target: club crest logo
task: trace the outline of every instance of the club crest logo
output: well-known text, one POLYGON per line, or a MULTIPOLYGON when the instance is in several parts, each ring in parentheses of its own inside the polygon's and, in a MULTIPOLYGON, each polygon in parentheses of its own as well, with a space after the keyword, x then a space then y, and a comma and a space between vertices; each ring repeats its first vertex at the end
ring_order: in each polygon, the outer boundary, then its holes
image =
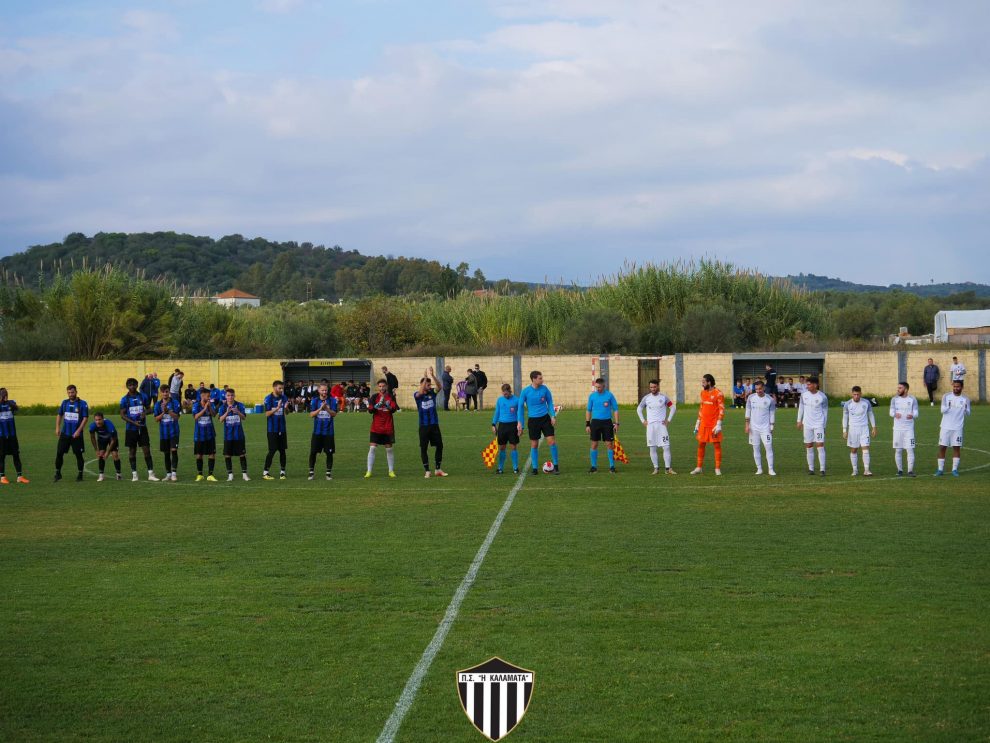
POLYGON ((526 711, 532 696, 535 675, 533 671, 517 667, 497 657, 493 657, 478 666, 456 672, 457 689, 461 705, 470 722, 482 735, 493 741, 500 740, 518 725, 526 711))

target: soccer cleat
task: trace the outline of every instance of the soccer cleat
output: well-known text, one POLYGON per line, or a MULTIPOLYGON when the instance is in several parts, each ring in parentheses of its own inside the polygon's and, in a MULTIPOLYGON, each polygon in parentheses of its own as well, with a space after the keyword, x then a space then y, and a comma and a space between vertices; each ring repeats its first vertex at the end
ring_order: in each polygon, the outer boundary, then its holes
POLYGON ((210 482, 217 482, 218 480, 212 473, 207 476, 206 480, 210 482))
POLYGON ((957 469, 953 469, 951 472, 952 476, 955 477, 959 477, 960 475, 959 470, 957 469))
POLYGON ((56 472, 54 476, 53 481, 56 482, 61 481, 62 477, 61 473, 57 472, 56 472))
POLYGON ((446 472, 439 468, 434 471, 434 476, 437 477, 447 477, 448 475, 446 472))
POLYGON ((677 473, 672 468, 668 468, 665 470, 665 474, 670 475, 676 475, 677 473))
POLYGON ((160 481, 160 479, 156 476, 155 475, 153 471, 149 471, 148 474, 148 481, 155 482, 160 481))
POLYGON ((597 471, 597 467, 592 466, 592 467, 589 468, 589 474, 598 472, 597 471))
POLYGON ((117 473, 115 477, 117 481, 121 481, 122 479, 122 475, 119 473, 117 473))
POLYGON ((820 471, 820 475, 821 477, 825 477, 826 476, 826 472, 824 469, 820 471))
POLYGON ((205 479, 204 475, 200 473, 195 477, 195 481, 197 482, 201 482, 205 480, 205 479))
POLYGON ((942 469, 937 469, 935 473, 934 474, 935 477, 939 477, 943 476, 944 473, 942 469))
POLYGON ((702 474, 703 471, 701 467, 697 467, 688 474, 693 475, 702 474))
POLYGON ((518 468, 514 468, 512 473, 517 475, 519 474, 519 470, 518 468))
POLYGON ((11 484, 6 476, 0 476, 0 484, 5 485, 11 484))
POLYGON ((858 476, 858 472, 855 470, 854 469, 851 473, 851 477, 855 477, 858 476))
POLYGON ((245 481, 250 481, 251 478, 249 476, 245 471, 243 474, 242 472, 242 479, 245 481))
POLYGON ((916 476, 915 472, 913 471, 908 471, 907 476, 911 478, 915 478, 916 476))
POLYGON ((308 476, 308 481, 314 481, 315 479, 315 474, 311 472, 308 476))
POLYGON ((903 477, 904 474, 902 470, 898 470, 896 474, 897 477, 903 477))
POLYGON ((755 473, 757 476, 763 475, 763 470, 761 469, 757 469, 755 473))
POLYGON ((654 475, 658 475, 659 473, 659 468, 654 468, 651 474, 654 475))
POLYGON ((609 469, 609 473, 613 475, 617 473, 616 468, 614 467, 610 467, 609 469))
POLYGON ((76 481, 79 482, 83 481, 83 474, 82 472, 78 472, 77 474, 76 481))
POLYGON ((397 476, 395 472, 390 470, 388 474, 389 477, 392 478, 396 478, 397 476))
POLYGON ((539 469, 534 467, 533 469, 532 467, 532 475, 534 476, 538 476, 539 474, 539 469))
POLYGON ((717 476, 721 476, 722 474, 720 468, 716 468, 715 471, 715 475, 717 476))
POLYGON ((501 469, 496 469, 495 472, 496 475, 500 475, 504 474, 503 470, 501 469))
POLYGON ((278 479, 282 481, 287 480, 287 476, 285 472, 281 472, 278 479))
POLYGON ((867 470, 863 472, 863 476, 866 477, 872 477, 873 475, 873 473, 872 472, 867 470))
POLYGON ((372 477, 372 472, 369 470, 365 472, 364 478, 367 479, 372 477))
MULTIPOLYGON (((97 482, 103 482, 105 478, 104 474, 100 473, 97 478, 97 482)), ((0 480, 1 483, 4 480, 0 480)))
POLYGON ((275 477, 271 475, 267 472, 264 472, 261 479, 270 481, 275 479, 275 477))
POLYGON ((28 484, 30 481, 26 478, 22 476, 18 476, 16 480, 17 483, 24 484, 28 484))
POLYGON ((426 470, 424 474, 424 478, 426 479, 430 478, 431 474, 432 473, 428 470, 426 470))
POLYGON ((774 477, 776 476, 776 472, 772 469, 769 469, 768 471, 768 475, 774 477))
POLYGON ((332 481, 333 479, 332 474, 330 473, 326 473, 325 477, 326 481, 332 481))
POLYGON ((233 473, 228 473, 227 480, 228 482, 232 482, 234 480, 234 476, 233 473))
POLYGON ((811 476, 815 476, 816 473, 815 473, 814 469, 809 469, 808 471, 808 475, 811 476))
POLYGON ((559 465, 555 464, 554 463, 553 474, 558 475, 560 474, 559 465))
POLYGON ((132 473, 132 482, 137 482, 139 481, 139 477, 137 472, 135 471, 133 472, 132 473))

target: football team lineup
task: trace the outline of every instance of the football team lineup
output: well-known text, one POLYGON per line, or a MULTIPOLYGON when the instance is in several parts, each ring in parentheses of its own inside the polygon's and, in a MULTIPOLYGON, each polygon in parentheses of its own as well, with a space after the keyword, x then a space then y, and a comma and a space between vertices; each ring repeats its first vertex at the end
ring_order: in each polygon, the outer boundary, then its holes
MULTIPOLYGON (((530 473, 560 474, 556 426, 559 407, 539 371, 530 372, 530 383, 517 395, 504 383, 490 422, 494 440, 481 452, 484 463, 502 475, 509 456, 513 473, 521 472, 518 449, 525 427, 529 442, 530 473), (539 448, 545 439, 550 459, 540 465, 539 448)), ((177 482, 182 404, 164 387, 159 401, 138 390, 138 380, 129 377, 120 406, 132 481, 138 481, 137 451, 141 449, 149 481, 177 482), (158 423, 160 451, 164 465, 161 479, 154 473, 149 417, 158 423)), ((216 481, 217 435, 214 418, 222 425, 223 457, 228 481, 234 481, 234 458, 239 460, 242 480, 249 481, 245 424, 249 413, 231 388, 220 402, 204 388, 191 408, 196 481, 216 481)), ((97 454, 98 480, 103 482, 107 463, 112 460, 118 481, 122 479, 121 444, 116 427, 101 410, 93 413, 71 383, 56 416, 55 482, 61 480, 65 454, 75 454, 78 481, 84 480, 86 432, 97 454)), ((616 461, 629 463, 619 439, 620 405, 599 376, 587 401, 584 429, 590 441, 589 474, 598 472, 600 444, 605 444, 609 474, 617 474, 616 461)), ((752 449, 756 476, 766 474, 775 478, 774 434, 777 423, 776 393, 759 380, 745 400, 744 432, 752 449)), ((852 386, 850 399, 842 403, 842 440, 849 453, 852 476, 862 475, 871 478, 871 444, 877 440, 876 402, 865 399, 859 386, 852 386)), ((803 433, 808 475, 825 476, 829 401, 812 375, 797 399, 796 426, 803 433)), ((425 477, 448 477, 442 465, 444 447, 438 408, 439 381, 430 368, 413 395, 418 421, 420 455, 425 477)), ((644 429, 654 476, 661 471, 658 450, 663 451, 663 472, 673 476, 670 427, 678 406, 660 391, 659 379, 653 379, 635 411, 644 429)), ((694 476, 703 474, 708 444, 712 444, 715 476, 721 476, 725 399, 711 373, 701 378, 700 403, 692 431, 697 444, 694 476)), ((947 453, 951 452, 951 475, 959 477, 965 423, 972 410, 961 379, 952 381, 952 390, 942 396, 935 477, 945 475, 947 453)), ((385 449, 388 477, 395 478, 395 416, 400 410, 394 390, 381 378, 367 408, 372 417, 364 478, 372 478, 379 445, 385 449)), ((907 382, 901 382, 889 405, 897 476, 915 477, 917 438, 914 428, 921 409, 907 382)), ((307 479, 315 480, 317 457, 325 456, 325 480, 332 480, 336 447, 335 420, 341 409, 324 382, 307 406, 312 425, 307 479)), ((261 478, 276 480, 272 465, 279 456, 278 480, 287 480, 288 431, 286 421, 289 405, 282 380, 276 380, 263 405, 268 447, 261 478)), ((0 483, 9 484, 5 469, 7 456, 12 458, 18 483, 27 485, 15 422, 17 403, 0 387, 0 483)))

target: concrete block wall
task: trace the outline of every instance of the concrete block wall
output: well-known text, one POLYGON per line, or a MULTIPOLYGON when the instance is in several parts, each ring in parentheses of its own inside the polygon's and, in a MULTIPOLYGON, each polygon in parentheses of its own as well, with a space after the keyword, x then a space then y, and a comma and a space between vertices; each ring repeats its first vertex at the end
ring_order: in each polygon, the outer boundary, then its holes
MULTIPOLYGON (((452 367, 451 374, 456 382, 466 377, 468 368, 473 369, 475 364, 479 364, 482 370, 488 378, 488 388, 485 393, 484 402, 484 408, 494 408, 496 398, 501 395, 501 385, 505 383, 512 385, 514 393, 518 394, 513 381, 513 358, 510 354, 505 356, 476 357, 466 356, 450 356, 444 358, 444 362, 452 367)), ((528 376, 524 374, 523 384, 527 384, 528 376)))
POLYGON ((55 404, 64 398, 64 390, 68 382, 63 382, 61 371, 61 361, 39 361, 37 362, 12 362, 0 363, 0 385, 8 389, 9 398, 24 406, 39 404, 55 404), (61 394, 57 401, 52 399, 61 394))
POLYGON ((898 352, 830 352, 825 354, 823 390, 830 398, 846 399, 850 394, 851 386, 858 385, 863 388, 863 394, 869 396, 876 395, 889 396, 895 392, 898 379, 898 352))
POLYGON ((938 366, 941 374, 936 400, 943 394, 951 391, 951 375, 952 357, 956 355, 967 370, 965 381, 965 392, 974 401, 979 399, 978 385, 979 351, 930 350, 907 351, 908 379, 912 391, 919 400, 928 395, 923 380, 923 370, 930 356, 938 366))
MULTIPOLYGON (((562 405, 571 410, 576 408, 584 410, 592 387, 593 373, 592 359, 598 359, 590 355, 572 356, 550 355, 523 355, 521 361, 523 386, 530 384, 529 373, 534 370, 542 371, 544 382, 550 389, 553 395, 555 404, 562 405)), ((599 367, 596 362, 594 368, 598 373, 599 367)))
MULTIPOLYGON (((608 384, 609 388, 616 397, 620 404, 637 404, 639 400, 638 377, 638 359, 634 357, 617 356, 610 358, 608 362, 609 370, 608 384)), ((588 397, 585 393, 585 402, 588 397)))
POLYGON ((684 401, 688 404, 698 404, 701 387, 702 376, 707 373, 712 374, 715 378, 717 387, 722 391, 726 398, 731 400, 733 367, 733 354, 683 354, 684 372, 684 401))
POLYGON ((414 408, 415 404, 412 396, 419 386, 419 381, 427 368, 435 366, 437 358, 431 357, 381 358, 371 359, 372 365, 372 391, 377 392, 375 384, 383 375, 380 367, 385 366, 399 379, 399 387, 397 391, 397 401, 400 407, 407 408, 414 408))

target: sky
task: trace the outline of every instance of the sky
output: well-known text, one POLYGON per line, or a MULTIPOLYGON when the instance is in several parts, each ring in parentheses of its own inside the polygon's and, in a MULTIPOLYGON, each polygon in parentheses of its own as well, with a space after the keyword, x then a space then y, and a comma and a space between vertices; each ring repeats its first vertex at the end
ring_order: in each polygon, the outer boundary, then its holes
POLYGON ((238 234, 471 264, 492 278, 590 283, 632 264, 713 257, 776 275, 812 273, 867 283, 990 282, 990 7, 986 0, 746 0, 247 0, 69 1, 4 0, 0 6, 0 256, 62 239, 71 232, 172 230, 216 237, 238 234))

